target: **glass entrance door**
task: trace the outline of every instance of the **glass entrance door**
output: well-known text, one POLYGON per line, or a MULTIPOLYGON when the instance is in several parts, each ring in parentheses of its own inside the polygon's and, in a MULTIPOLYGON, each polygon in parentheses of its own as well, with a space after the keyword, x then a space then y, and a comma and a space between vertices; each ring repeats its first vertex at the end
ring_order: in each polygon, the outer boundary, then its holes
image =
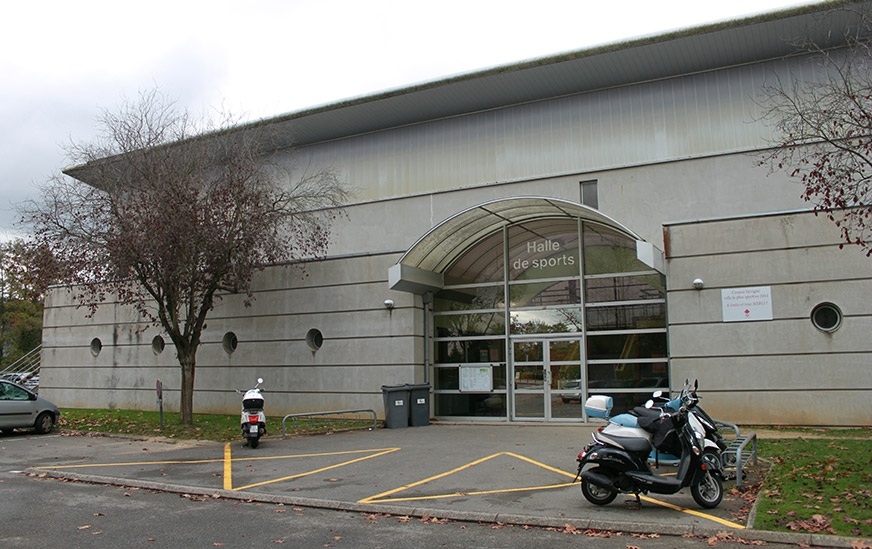
POLYGON ((582 421, 582 403, 581 338, 561 339, 512 339, 512 390, 513 396, 512 419, 517 420, 544 421, 582 421))

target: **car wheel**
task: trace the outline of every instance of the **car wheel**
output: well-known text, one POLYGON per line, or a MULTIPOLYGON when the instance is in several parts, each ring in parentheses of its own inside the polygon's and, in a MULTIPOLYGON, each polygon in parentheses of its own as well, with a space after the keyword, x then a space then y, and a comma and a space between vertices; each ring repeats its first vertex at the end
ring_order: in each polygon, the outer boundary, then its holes
POLYGON ((54 425, 54 416, 49 412, 42 412, 37 418, 35 424, 35 428, 38 433, 43 434, 47 433, 51 431, 54 425))

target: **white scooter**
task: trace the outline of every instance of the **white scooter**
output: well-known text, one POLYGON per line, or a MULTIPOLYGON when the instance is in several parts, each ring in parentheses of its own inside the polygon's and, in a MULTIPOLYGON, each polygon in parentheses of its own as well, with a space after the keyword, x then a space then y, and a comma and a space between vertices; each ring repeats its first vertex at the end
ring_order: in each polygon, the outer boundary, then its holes
MULTIPOLYGON (((266 435, 266 417, 264 411, 264 400, 259 385, 264 382, 262 378, 258 378, 257 383, 254 388, 248 390, 244 393, 241 417, 241 427, 242 435, 247 441, 247 445, 253 449, 258 447, 260 437, 266 435)), ((236 390, 239 394, 243 391, 236 390)))

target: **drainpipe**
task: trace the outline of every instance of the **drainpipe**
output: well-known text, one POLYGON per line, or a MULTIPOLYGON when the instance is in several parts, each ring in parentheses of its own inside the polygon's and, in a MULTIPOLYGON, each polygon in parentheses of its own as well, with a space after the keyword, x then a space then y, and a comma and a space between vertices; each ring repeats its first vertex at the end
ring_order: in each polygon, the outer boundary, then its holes
POLYGON ((432 302, 433 294, 432 292, 425 292, 422 296, 424 311, 423 325, 424 329, 424 383, 430 383, 430 327, 429 329, 430 322, 429 318, 430 314, 430 303, 432 302))

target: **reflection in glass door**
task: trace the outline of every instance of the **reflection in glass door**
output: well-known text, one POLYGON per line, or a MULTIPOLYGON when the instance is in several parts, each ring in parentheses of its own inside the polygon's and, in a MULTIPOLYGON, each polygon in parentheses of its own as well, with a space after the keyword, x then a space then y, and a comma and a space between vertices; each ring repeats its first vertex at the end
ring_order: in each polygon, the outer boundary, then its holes
POLYGON ((513 419, 546 421, 555 420, 571 420, 582 421, 581 339, 554 339, 514 340, 512 344, 513 419))

